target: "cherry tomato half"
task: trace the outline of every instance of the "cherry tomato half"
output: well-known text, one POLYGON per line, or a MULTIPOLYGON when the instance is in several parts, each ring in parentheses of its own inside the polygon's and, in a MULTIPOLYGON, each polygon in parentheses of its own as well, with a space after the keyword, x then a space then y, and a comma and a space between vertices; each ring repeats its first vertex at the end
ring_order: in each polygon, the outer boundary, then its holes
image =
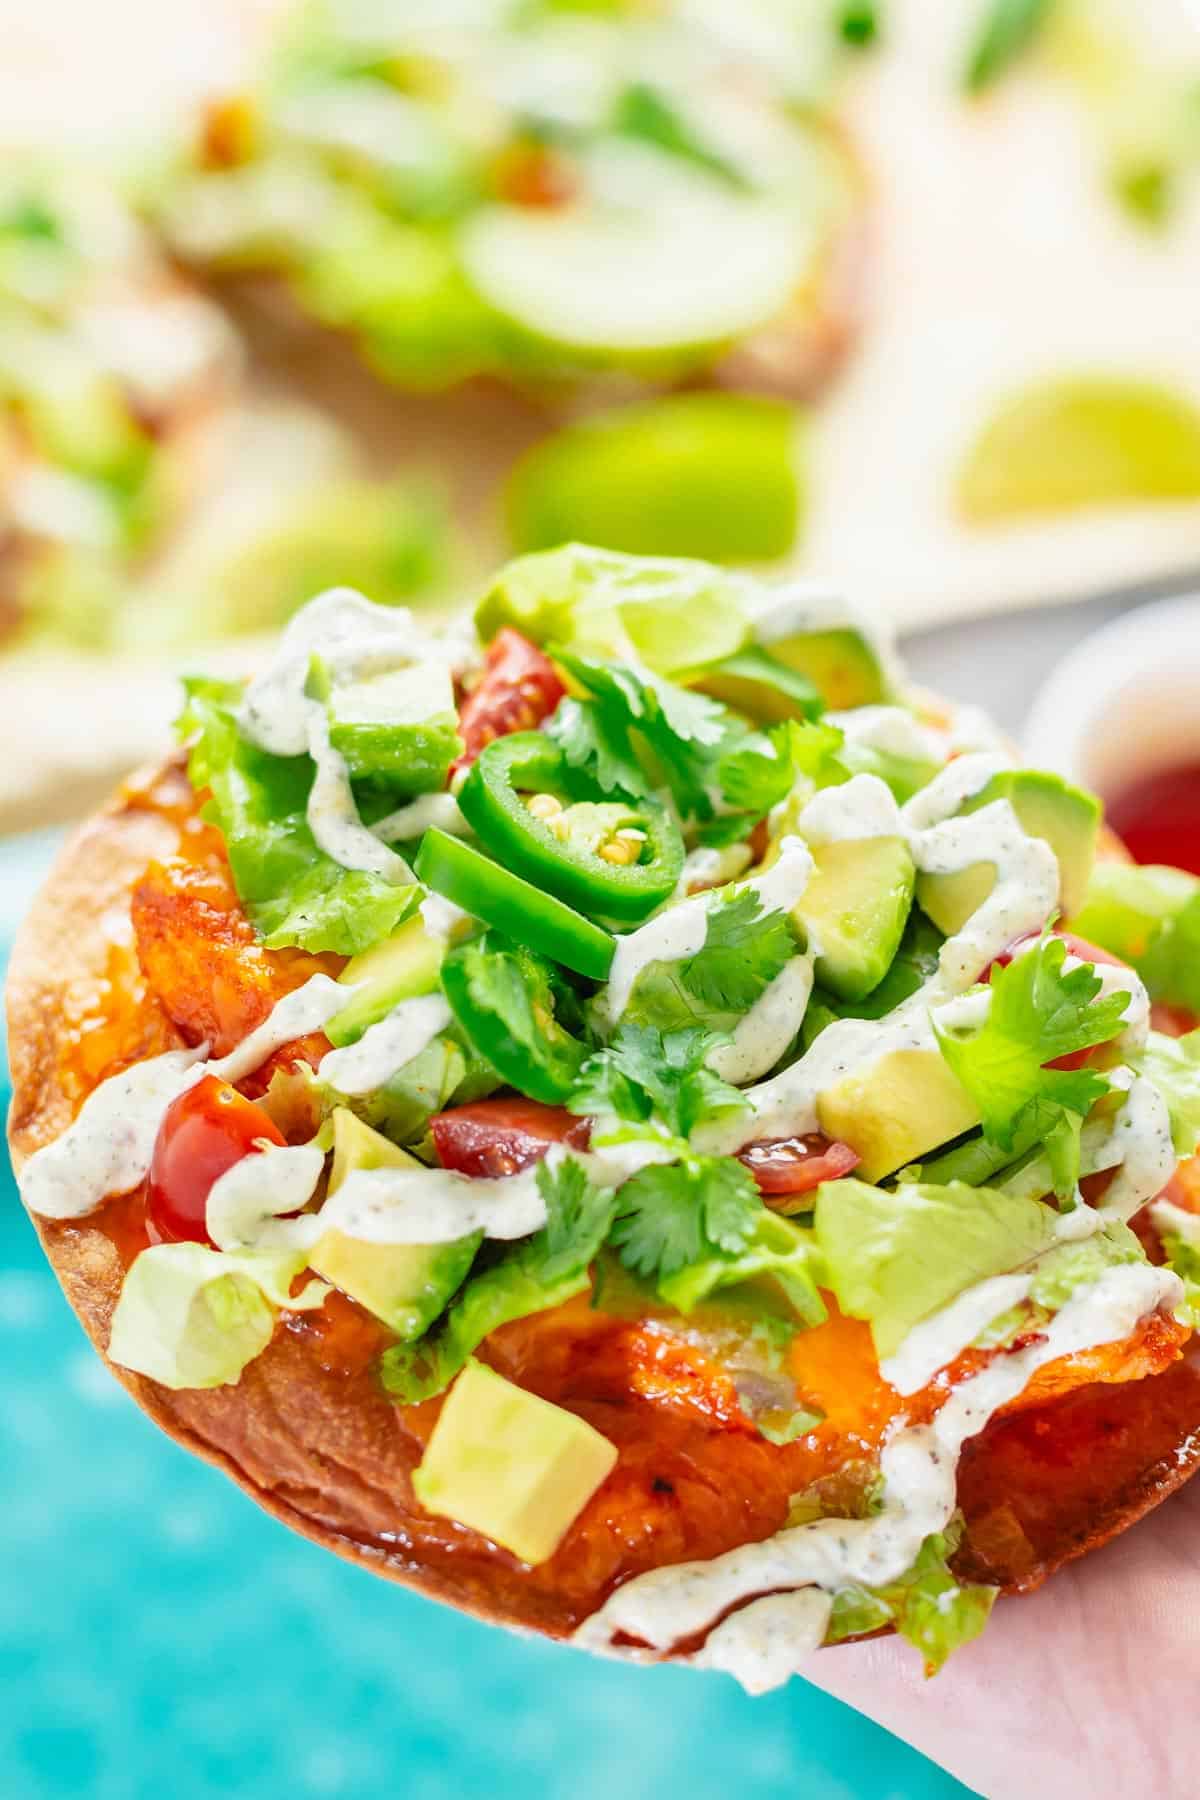
POLYGON ((473 1177, 504 1177, 518 1172, 538 1162, 555 1142, 579 1149, 587 1147, 591 1124, 560 1107, 544 1105, 515 1095, 465 1105, 432 1117, 430 1128, 442 1167, 473 1177))
POLYGON ((207 1075, 173 1102, 165 1114, 155 1146, 149 1175, 147 1221, 152 1240, 210 1242, 206 1226, 206 1202, 216 1180, 255 1148, 256 1139, 282 1146, 286 1141, 266 1112, 215 1076, 207 1075))
POLYGON ((552 662, 532 643, 512 627, 504 627, 488 649, 483 677, 460 708, 459 729, 465 748, 451 769, 451 777, 468 766, 485 746, 498 737, 535 728, 555 709, 566 691, 552 662))
MULTIPOLYGON (((844 1142, 828 1140, 818 1133, 806 1136, 761 1141, 747 1145, 736 1156, 751 1174, 768 1204, 774 1199, 808 1194, 824 1182, 839 1179, 851 1173, 861 1160, 859 1154, 844 1142)), ((786 1205, 775 1210, 788 1211, 786 1205)))

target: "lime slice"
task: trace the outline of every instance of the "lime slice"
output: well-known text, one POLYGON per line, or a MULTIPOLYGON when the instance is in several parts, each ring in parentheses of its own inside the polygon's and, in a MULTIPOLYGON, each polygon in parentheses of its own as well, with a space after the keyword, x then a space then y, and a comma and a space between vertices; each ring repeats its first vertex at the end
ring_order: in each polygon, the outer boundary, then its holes
POLYGON ((985 427, 969 451, 957 478, 955 496, 958 513, 971 524, 987 524, 1115 504, 1200 498, 1200 409, 1164 386, 1138 379, 1098 375, 1079 375, 1035 385, 1008 400, 985 427))
POLYGON ((801 425, 797 413, 778 401, 731 394, 697 392, 595 416, 536 444, 517 464, 505 488, 505 509, 515 551, 535 551, 573 540, 636 554, 696 557, 716 561, 760 561, 783 556, 795 543, 803 506, 801 425))
POLYGON ((811 270, 821 240, 817 211, 736 190, 648 145, 611 141, 598 146, 586 159, 587 198, 555 212, 501 205, 484 208, 464 227, 460 242, 464 268, 481 295, 496 311, 538 337, 578 353, 652 354, 725 343, 779 313, 811 270))

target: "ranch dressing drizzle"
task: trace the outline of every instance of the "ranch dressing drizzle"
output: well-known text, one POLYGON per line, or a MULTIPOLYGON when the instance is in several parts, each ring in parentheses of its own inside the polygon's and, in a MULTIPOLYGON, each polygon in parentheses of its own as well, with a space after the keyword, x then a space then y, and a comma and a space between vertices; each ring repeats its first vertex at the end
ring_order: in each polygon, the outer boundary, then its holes
POLYGON ((325 1230, 319 1215, 300 1213, 314 1192, 324 1168, 325 1153, 313 1145, 275 1147, 243 1157, 215 1181, 206 1201, 206 1226, 213 1241, 222 1251, 308 1251, 325 1230))
POLYGON ((441 993, 435 992, 399 1001, 384 1018, 368 1028, 358 1042, 330 1052, 319 1063, 318 1077, 340 1093, 351 1097, 367 1094, 380 1087, 431 1043, 451 1022, 450 1007, 441 993))
POLYGON ((819 791, 803 808, 798 823, 806 841, 818 844, 900 835, 900 817, 896 802, 889 788, 878 776, 859 773, 844 784, 819 791))
MULTIPOLYGON (((609 1019, 615 1025, 628 1006, 636 979, 654 961, 680 961, 695 955, 705 946, 711 896, 706 892, 660 911, 638 930, 618 937, 604 1001, 609 1019)), ((811 852, 799 838, 785 837, 777 862, 760 876, 733 889, 736 894, 749 889, 757 895, 763 912, 789 910, 805 889, 813 867, 811 852)))
MULTIPOLYGON (((333 1226, 351 1237, 377 1243, 444 1243, 481 1230, 488 1238, 506 1241, 521 1238, 539 1229, 546 1222, 546 1207, 538 1188, 536 1168, 503 1178, 473 1178, 451 1171, 418 1167, 352 1170, 317 1215, 324 1230, 333 1226)), ((545 1161, 553 1168, 563 1154, 552 1149, 545 1161)))
POLYGON ((882 1378, 901 1395, 910 1395, 923 1389, 937 1372, 955 1360, 991 1322, 1026 1298, 1034 1280, 1031 1272, 1002 1275, 986 1279, 965 1290, 942 1309, 915 1325, 894 1353, 879 1363, 882 1378))
POLYGON ((737 1023, 730 1042, 716 1046, 706 1058, 707 1066, 725 1081, 738 1086, 758 1078, 778 1062, 794 1039, 805 1014, 813 984, 813 966, 810 956, 795 954, 737 1023))
POLYGON ((236 1082, 259 1066, 278 1048, 324 1025, 345 1004, 351 990, 320 973, 281 999, 267 1019, 223 1059, 204 1061, 204 1048, 172 1051, 135 1065, 100 1084, 83 1104, 77 1117, 61 1136, 32 1155, 23 1168, 19 1187, 28 1210, 50 1218, 82 1218, 109 1196, 134 1189, 148 1174, 158 1130, 168 1106, 209 1072, 226 1081, 236 1082))
POLYGON ((917 762, 945 763, 950 753, 948 734, 922 722, 904 706, 868 705, 848 711, 826 712, 821 722, 841 730, 847 743, 917 762))
MULTIPOLYGON (((1005 764, 994 756, 972 755, 954 761, 902 808, 894 807, 895 830, 906 839, 919 871, 950 874, 984 861, 996 867, 996 879, 991 892, 959 932, 942 944, 938 970, 917 992, 881 1020, 845 1019, 825 1028, 804 1057, 770 1081, 748 1090, 749 1112, 727 1124, 703 1127, 697 1134, 698 1147, 715 1154, 730 1154, 755 1139, 801 1135, 818 1129, 818 1095, 851 1073, 861 1073, 894 1050, 937 1048, 930 1015, 977 982, 985 969, 1011 941, 1041 927, 1058 902, 1059 869, 1050 846, 1022 831, 1010 804, 1000 799, 966 816, 954 816, 964 802, 982 789, 1005 764)), ((824 791, 818 798, 832 803, 857 782, 872 782, 872 807, 883 805, 876 777, 858 777, 843 787, 824 791)), ((856 796, 846 816, 862 820, 856 796)))
POLYGON ((374 874, 399 887, 415 880, 410 865, 361 822, 345 759, 330 741, 328 719, 322 702, 308 699, 308 747, 316 768, 307 803, 306 818, 318 847, 343 868, 374 874))
POLYGON ((372 834, 386 844, 413 839, 435 826, 450 835, 465 836, 469 829, 454 796, 446 792, 435 792, 422 795, 376 822, 370 828, 372 834))
POLYGON ((749 1693, 757 1696, 783 1684, 798 1671, 804 1658, 823 1644, 832 1607, 832 1597, 817 1588, 805 1588, 789 1593, 774 1594, 751 1602, 715 1627, 699 1650, 685 1660, 692 1666, 732 1674, 749 1693))
MULTIPOLYGON (((712 1560, 664 1567, 630 1580, 576 1630, 575 1641, 588 1649, 613 1651, 618 1634, 628 1635, 660 1652, 704 1630, 731 1607, 772 1590, 823 1589, 828 1595, 853 1582, 874 1587, 899 1578, 912 1564, 925 1538, 947 1526, 955 1508, 957 1464, 964 1442, 979 1432, 997 1410, 1022 1393, 1037 1370, 1057 1358, 1126 1337, 1141 1318, 1164 1303, 1176 1305, 1183 1290, 1179 1278, 1168 1270, 1132 1263, 1108 1270, 1091 1288, 1071 1298, 1033 1344, 1020 1351, 996 1355, 985 1368, 956 1387, 930 1425, 901 1427, 886 1445, 880 1458, 885 1500, 880 1514, 861 1520, 827 1518, 781 1531, 762 1542, 745 1545, 712 1560)), ((738 1653, 733 1633, 725 1637, 722 1666, 755 1682, 765 1671, 762 1657, 748 1650, 738 1653)), ((778 1680, 787 1675, 781 1656, 770 1662, 778 1680)))
POLYGON ((1127 1221, 1146 1203, 1165 1188, 1178 1166, 1167 1103, 1151 1081, 1139 1076, 1133 1081, 1124 1104, 1112 1123, 1112 1150, 1121 1167, 1095 1208, 1104 1217, 1127 1221))

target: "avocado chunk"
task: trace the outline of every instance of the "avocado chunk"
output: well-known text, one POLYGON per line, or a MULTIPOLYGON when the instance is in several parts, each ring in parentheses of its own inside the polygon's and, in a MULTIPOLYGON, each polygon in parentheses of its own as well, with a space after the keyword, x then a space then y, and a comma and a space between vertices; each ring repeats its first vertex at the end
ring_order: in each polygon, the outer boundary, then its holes
POLYGON ((978 1110, 937 1049, 912 1048, 887 1052, 861 1074, 848 1075, 819 1095, 817 1103, 818 1120, 825 1135, 849 1144, 861 1157, 859 1172, 864 1181, 874 1182, 980 1124, 978 1110))
POLYGON ((331 745, 344 756, 351 776, 384 776, 399 797, 440 790, 444 786, 450 765, 462 751, 450 672, 445 663, 431 659, 356 681, 334 685, 327 699, 331 745))
MULTIPOLYGON (((405 1343, 420 1337, 440 1314, 469 1271, 482 1234, 434 1245, 369 1243, 332 1228, 324 1233, 310 1254, 308 1266, 378 1318, 405 1343)), ((343 1107, 333 1113, 334 1153, 328 1193, 334 1194, 351 1172, 362 1169, 420 1167, 416 1160, 343 1107)))
POLYGON ((696 688, 758 723, 771 724, 791 718, 814 718, 823 710, 822 696, 811 680, 758 645, 750 645, 735 654, 703 668, 688 672, 679 678, 684 685, 696 688))
POLYGON ((537 1565, 550 1559, 581 1511, 617 1463, 617 1448, 579 1417, 519 1387, 479 1362, 470 1360, 455 1383, 441 1411, 421 1463, 412 1476, 414 1496, 427 1511, 453 1519, 506 1548, 527 1564, 537 1565))
POLYGON ((772 657, 811 681, 830 710, 842 710, 885 701, 889 698, 887 678, 877 652, 863 633, 851 625, 820 630, 798 632, 772 639, 765 646, 772 657))
POLYGON ((846 1000, 861 1000, 883 980, 899 948, 912 904, 915 874, 911 855, 902 838, 890 836, 828 843, 813 848, 815 870, 791 914, 794 922, 818 948, 815 970, 818 983, 846 1000))
POLYGON ((442 939, 429 934, 419 913, 405 921, 392 935, 350 960, 338 978, 340 982, 359 990, 327 1024, 325 1033, 338 1049, 358 1040, 370 1026, 380 1021, 402 1000, 434 991, 437 985, 445 946, 442 939))
MULTIPOLYGON (((1055 775, 1042 771, 1016 769, 999 774, 962 808, 967 814, 999 799, 1009 800, 1024 831, 1049 843, 1058 858, 1060 873, 1060 906, 1067 918, 1083 903, 1091 873, 1101 812, 1099 800, 1055 775)), ((992 891, 996 878, 993 864, 981 863, 954 874, 920 874, 915 892, 919 906, 940 930, 949 936, 959 931, 992 891)))

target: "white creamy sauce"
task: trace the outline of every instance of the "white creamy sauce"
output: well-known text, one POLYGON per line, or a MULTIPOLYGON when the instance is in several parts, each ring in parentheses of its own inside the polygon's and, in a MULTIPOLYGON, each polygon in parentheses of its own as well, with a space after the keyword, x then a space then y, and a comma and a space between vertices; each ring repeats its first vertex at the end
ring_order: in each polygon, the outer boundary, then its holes
POLYGON ((369 829, 377 838, 387 844, 415 839, 434 826, 450 835, 465 836, 469 829, 454 796, 447 792, 434 792, 422 795, 374 823, 369 829))
POLYGON ((759 1078, 777 1063, 787 1050, 802 1023, 813 985, 813 967, 809 956, 797 955, 791 958, 735 1027, 730 1042, 716 1047, 707 1056, 707 1066, 728 1083, 739 1085, 759 1078))
POLYGON ((316 1188, 324 1168, 325 1154, 314 1145, 287 1147, 273 1146, 243 1157, 218 1178, 211 1189, 206 1204, 206 1228, 217 1247, 225 1251, 290 1252, 310 1250, 324 1230, 319 1215, 301 1213, 316 1188))
POLYGON ((197 1082, 204 1072, 203 1048, 192 1051, 173 1051, 137 1064, 104 1082, 89 1095, 72 1124, 60 1136, 31 1155, 20 1174, 20 1189, 25 1206, 32 1212, 48 1218, 78 1218, 92 1211, 108 1196, 130 1191, 148 1174, 161 1117, 173 1100, 197 1082))
POLYGON ((303 755, 309 748, 309 715, 311 703, 305 691, 312 655, 319 653, 334 679, 355 678, 404 666, 426 651, 409 609, 378 606, 353 589, 339 588, 326 591, 296 613, 285 628, 272 661, 247 687, 238 719, 240 732, 262 749, 283 756, 303 755))
POLYGON ((905 706, 869 705, 846 711, 826 712, 821 722, 841 730, 847 743, 913 761, 941 764, 947 761, 950 749, 949 735, 921 721, 905 706))
POLYGON ((1096 1207, 1101 1216, 1127 1221, 1147 1202, 1163 1190, 1175 1171, 1179 1160, 1174 1148, 1167 1104, 1157 1088, 1145 1077, 1136 1077, 1111 1127, 1113 1159, 1121 1167, 1096 1207))
POLYGON ((1172 1236, 1177 1237, 1190 1247, 1200 1247, 1200 1215, 1191 1212, 1167 1200, 1159 1200, 1150 1208, 1150 1219, 1161 1237, 1172 1236))
POLYGON ((822 1645, 832 1609, 832 1597, 818 1588, 804 1588, 752 1601, 715 1627, 701 1648, 686 1660, 693 1666, 732 1674, 751 1695, 759 1695, 783 1684, 798 1670, 804 1658, 822 1645))
POLYGON ((235 1083, 258 1067, 278 1048, 324 1025, 345 1004, 350 990, 320 973, 281 999, 267 1019, 223 1059, 204 1061, 204 1049, 173 1051, 133 1066, 102 1083, 90 1094, 66 1132, 28 1158, 20 1177, 21 1196, 30 1211, 45 1217, 83 1217, 109 1196, 129 1191, 148 1175, 159 1126, 172 1101, 207 1074, 235 1083))
POLYGON ((308 825, 319 847, 343 868, 375 874, 397 886, 409 884, 415 879, 408 863, 361 822, 345 759, 330 741, 328 720, 324 706, 319 701, 305 700, 308 716, 308 747, 316 767, 306 809, 308 825))
POLYGON ((882 1360, 879 1367, 884 1380, 903 1396, 922 1390, 937 1372, 954 1361, 990 1323, 1026 1298, 1034 1280, 1031 1272, 1020 1272, 989 1278, 965 1290, 949 1304, 914 1327, 891 1357, 882 1360))
POLYGON ((421 902, 418 909, 426 930, 430 936, 448 942, 459 936, 472 921, 472 915, 441 895, 430 893, 421 902))
POLYGON ((901 828, 899 808, 889 788, 878 776, 859 773, 843 784, 818 791, 802 810, 798 823, 805 839, 814 844, 821 844, 899 835, 901 828))
POLYGON ((345 1007, 356 988, 338 982, 323 974, 318 974, 280 999, 265 1020, 223 1058, 209 1063, 206 1070, 231 1083, 236 1083, 255 1070, 277 1050, 296 1039, 321 1029, 337 1012, 345 1007))
POLYGON ((515 1175, 494 1179, 468 1177, 449 1170, 414 1168, 353 1169, 317 1215, 323 1228, 333 1227, 354 1238, 377 1243, 443 1244, 481 1230, 489 1238, 507 1241, 521 1238, 539 1229, 546 1221, 546 1207, 538 1188, 536 1167, 515 1175))
MULTIPOLYGON (((711 901, 707 892, 661 910, 636 931, 618 937, 604 1000, 608 1018, 615 1025, 628 1006, 637 977, 654 961, 681 961, 695 955, 704 947, 711 901)), ((801 896, 812 873, 812 855, 800 838, 784 838, 778 861, 760 876, 733 889, 737 894, 750 888, 757 896, 763 911, 789 910, 801 896)))
POLYGON ((679 880, 672 898, 678 902, 699 891, 721 885, 736 878, 748 866, 752 859, 750 848, 742 843, 721 847, 703 846, 690 852, 685 856, 679 880))
MULTIPOLYGON (((784 1530, 759 1543, 745 1545, 712 1560, 664 1567, 630 1580, 576 1630, 575 1641, 587 1648, 612 1652, 621 1633, 662 1653, 683 1639, 705 1631, 726 1611, 756 1597, 811 1587, 831 1594, 847 1584, 880 1585, 899 1578, 912 1564, 925 1538, 944 1529, 955 1508, 957 1464, 963 1446, 1000 1408, 1021 1394, 1038 1369, 1061 1357, 1126 1337, 1142 1317, 1163 1304, 1177 1305, 1183 1284, 1168 1270, 1135 1263, 1108 1270, 1094 1286, 1069 1300, 1036 1342, 1019 1351, 997 1354, 982 1371, 957 1386, 929 1426, 901 1426, 885 1446, 880 1459, 885 1501, 881 1513, 861 1521, 827 1518, 784 1530)), ((729 1631, 718 1650, 719 1666, 758 1685, 767 1667, 786 1679, 785 1657, 773 1655, 766 1664, 752 1623, 740 1655, 737 1635, 729 1631)))
POLYGON ((374 1092, 427 1047, 450 1023, 452 1012, 440 991, 401 1000, 384 1018, 368 1028, 356 1043, 327 1053, 319 1065, 318 1076, 338 1092, 348 1096, 360 1096, 374 1092))

